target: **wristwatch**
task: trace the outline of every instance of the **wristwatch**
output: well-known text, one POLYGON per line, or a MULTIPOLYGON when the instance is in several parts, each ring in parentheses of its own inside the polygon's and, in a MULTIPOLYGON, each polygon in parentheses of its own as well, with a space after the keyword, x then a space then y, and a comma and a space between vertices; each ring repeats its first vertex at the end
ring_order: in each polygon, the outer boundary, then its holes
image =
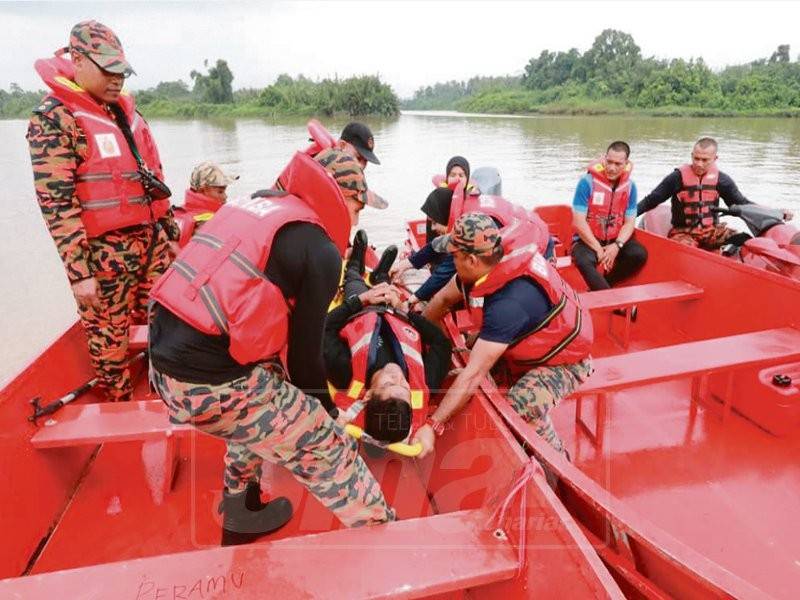
POLYGON ((441 436, 444 432, 445 428, 445 424, 435 419, 430 415, 426 420, 425 424, 430 426, 433 430, 436 436, 441 436))
POLYGON ((623 248, 625 242, 622 242, 618 240, 617 240, 614 242, 620 250, 623 248))

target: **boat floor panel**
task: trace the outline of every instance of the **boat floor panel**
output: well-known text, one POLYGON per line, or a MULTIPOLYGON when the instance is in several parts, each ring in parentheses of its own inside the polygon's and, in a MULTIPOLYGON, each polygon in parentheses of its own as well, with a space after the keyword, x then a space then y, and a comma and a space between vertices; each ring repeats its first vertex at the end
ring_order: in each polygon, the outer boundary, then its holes
MULTIPOLYGON (((181 439, 179 465, 171 491, 165 495, 158 470, 148 469, 141 442, 108 443, 102 447, 80 489, 64 514, 32 570, 37 573, 129 559, 219 546, 221 517, 217 511, 221 496, 221 484, 224 444, 219 440, 196 434, 181 439)), ((285 527, 262 540, 266 541, 339 529, 340 523, 285 470, 265 463, 261 488, 273 496, 284 495, 291 500, 296 514, 285 527)), ((395 508, 400 519, 432 515, 434 511, 413 462, 391 456, 377 459, 367 458, 368 465, 381 484, 387 499, 395 508)))
MULTIPOLYGON (((691 419, 689 382, 674 381, 612 394, 608 402, 608 417, 602 450, 598 450, 575 425, 575 400, 567 400, 554 411, 554 421, 576 465, 584 472, 646 518, 698 552, 776 597, 791 598, 800 588, 800 522, 795 518, 800 490, 800 462, 787 458, 800 456, 800 438, 776 438, 735 413, 723 422, 718 411, 699 405, 695 418, 691 419)), ((592 403, 584 402, 584 419, 593 423, 592 403)))

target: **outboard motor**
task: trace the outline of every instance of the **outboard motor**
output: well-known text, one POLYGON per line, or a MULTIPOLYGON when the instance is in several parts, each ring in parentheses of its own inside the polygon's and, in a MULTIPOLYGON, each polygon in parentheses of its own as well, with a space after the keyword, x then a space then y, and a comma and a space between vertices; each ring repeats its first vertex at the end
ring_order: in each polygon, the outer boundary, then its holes
POLYGON ((762 236, 771 228, 784 223, 783 216, 783 211, 779 209, 772 209, 755 205, 734 205, 726 208, 718 207, 712 208, 712 212, 722 215, 728 215, 738 217, 743 220, 755 238, 762 236))
POLYGON ((477 185, 479 190, 482 195, 498 196, 502 196, 502 181, 498 169, 491 167, 480 167, 471 173, 471 180, 477 185))

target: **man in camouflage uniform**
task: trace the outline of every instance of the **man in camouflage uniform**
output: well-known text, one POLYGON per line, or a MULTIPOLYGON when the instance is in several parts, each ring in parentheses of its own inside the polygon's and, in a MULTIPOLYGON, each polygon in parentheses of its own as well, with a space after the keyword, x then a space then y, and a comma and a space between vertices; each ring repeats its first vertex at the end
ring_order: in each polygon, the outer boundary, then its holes
POLYGON ((227 187, 240 178, 239 176, 226 174, 217 164, 205 160, 194 168, 190 177, 190 187, 186 190, 183 205, 175 209, 175 217, 181 231, 179 243, 180 247, 185 246, 194 233, 204 222, 208 221, 227 200, 227 187))
MULTIPOLYGON (((280 215, 279 200, 258 198, 223 207, 186 247, 153 292, 154 308, 149 331, 154 384, 169 407, 172 422, 191 424, 203 432, 225 439, 228 448, 225 460, 222 545, 245 544, 287 524, 293 511, 289 500, 281 496, 263 504, 260 499, 261 468, 264 460, 285 468, 346 526, 355 527, 395 520, 395 512, 387 505, 379 485, 358 454, 356 442, 333 420, 338 414, 327 390, 322 352, 323 329, 328 306, 337 289, 342 259, 330 235, 338 229, 330 222, 322 226, 280 215), (276 356, 239 361, 232 352, 240 326, 232 326, 228 337, 206 333, 198 322, 193 323, 183 282, 169 278, 201 265, 192 263, 210 240, 229 240, 231 236, 267 257, 263 275, 278 288, 269 301, 253 299, 253 291, 240 303, 240 294, 246 293, 247 283, 225 278, 222 267, 212 272, 206 285, 231 297, 229 304, 215 303, 226 322, 238 322, 237 305, 255 316, 271 309, 279 314, 281 299, 293 302, 288 324, 286 363, 289 378, 276 356), (278 227, 270 241, 255 238, 245 205, 262 214, 259 230, 278 227)), ((386 205, 382 199, 368 190, 362 169, 352 156, 333 148, 315 157, 334 178, 343 194, 349 218, 345 232, 366 204, 386 205)), ((283 201, 286 211, 301 200, 291 196, 283 201)), ((253 332, 253 339, 267 337, 265 332, 253 332)), ((304 198, 313 211, 316 205, 304 198)))
MULTIPOLYGON (((74 112, 54 95, 48 95, 34 112, 27 132, 37 197, 44 219, 62 260, 77 303, 80 320, 87 334, 90 356, 101 385, 110 401, 130 400, 132 388, 127 356, 129 328, 133 321, 144 322, 147 299, 154 281, 164 272, 170 261, 170 240, 178 240, 179 231, 169 210, 159 220, 145 218, 142 222, 92 235, 88 233, 83 220, 85 216, 78 187, 81 181, 77 173, 84 161, 89 160, 94 140, 89 139, 78 123, 74 112)), ((66 82, 96 103, 98 112, 115 122, 120 118, 113 106, 119 98, 125 77, 133 72, 125 57, 118 38, 108 27, 94 21, 83 21, 71 30, 69 51, 75 71, 75 82, 66 82)), ((118 154, 131 153, 125 141, 115 143, 118 154)), ((160 164, 146 166, 160 173, 160 164)))
POLYGON ((591 317, 578 303, 577 295, 560 277, 555 269, 534 247, 535 234, 520 236, 527 226, 520 223, 506 227, 510 240, 514 234, 520 242, 504 244, 497 226, 490 215, 474 212, 463 215, 456 221, 452 233, 435 239, 433 243, 435 250, 453 254, 457 274, 431 301, 423 315, 439 323, 449 309, 465 299, 471 307, 482 301, 482 320, 479 333, 466 364, 425 426, 418 431, 414 441, 422 443, 424 456, 433 449, 436 434, 441 434, 444 424, 461 409, 500 360, 507 372, 505 384, 509 386, 507 399, 516 412, 535 427, 537 433, 557 451, 566 452, 548 413, 560 400, 574 391, 593 372, 589 352, 592 340, 591 317), (478 292, 481 285, 487 286, 487 292, 478 292))

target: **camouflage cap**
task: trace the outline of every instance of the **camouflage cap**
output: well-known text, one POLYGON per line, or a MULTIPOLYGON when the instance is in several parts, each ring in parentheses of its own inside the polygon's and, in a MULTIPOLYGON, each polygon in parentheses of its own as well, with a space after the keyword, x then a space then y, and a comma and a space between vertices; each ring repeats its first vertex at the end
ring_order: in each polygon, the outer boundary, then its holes
POLYGON ((190 177, 190 188, 196 191, 205 187, 226 187, 235 181, 239 179, 239 175, 234 175, 226 174, 216 163, 205 161, 195 167, 190 177))
POLYGON ((451 233, 437 237, 432 243, 433 249, 440 253, 452 253, 460 250, 464 252, 476 255, 490 254, 501 241, 499 229, 492 217, 484 213, 472 212, 463 215, 457 219, 451 233))
POLYGON ((88 20, 77 23, 72 29, 70 34, 69 49, 77 51, 87 56, 102 69, 111 73, 120 74, 127 76, 135 73, 125 56, 122 46, 118 38, 110 28, 94 20, 88 20))
POLYGON ((368 189, 364 173, 357 160, 347 153, 341 150, 331 148, 317 155, 315 159, 330 172, 346 197, 351 197, 364 204, 379 209, 384 209, 388 207, 388 202, 378 195, 368 189))

